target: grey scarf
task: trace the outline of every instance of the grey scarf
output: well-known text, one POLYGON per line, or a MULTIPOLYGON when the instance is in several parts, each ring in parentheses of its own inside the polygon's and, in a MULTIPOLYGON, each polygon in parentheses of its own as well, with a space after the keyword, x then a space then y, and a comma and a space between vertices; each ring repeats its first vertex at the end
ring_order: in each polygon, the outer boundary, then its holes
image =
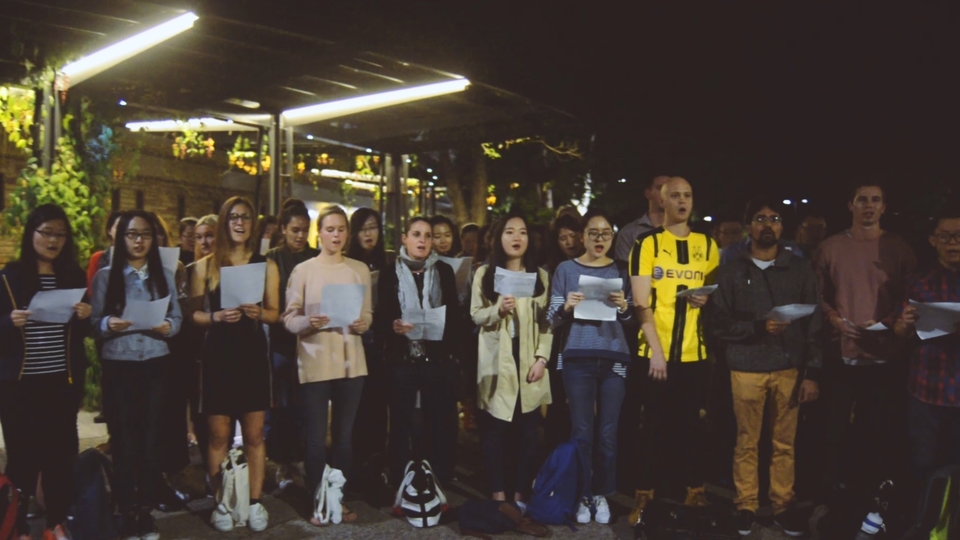
POLYGON ((396 270, 399 284, 398 292, 401 309, 425 309, 443 306, 439 275, 435 265, 439 256, 433 251, 425 261, 415 261, 409 257, 405 247, 401 247, 399 256, 396 262, 396 270), (421 305, 418 288, 413 275, 413 270, 420 270, 422 267, 424 276, 423 301, 421 305))

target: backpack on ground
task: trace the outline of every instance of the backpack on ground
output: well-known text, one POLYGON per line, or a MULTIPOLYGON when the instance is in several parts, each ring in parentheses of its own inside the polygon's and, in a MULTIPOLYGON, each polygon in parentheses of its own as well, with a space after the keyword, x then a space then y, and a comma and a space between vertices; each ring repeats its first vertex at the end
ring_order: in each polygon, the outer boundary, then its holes
POLYGON ((88 449, 79 454, 74 470, 75 500, 72 511, 73 518, 69 526, 74 540, 103 540, 117 538, 118 529, 112 496, 113 468, 110 459, 97 449, 88 449))
POLYGON ((545 526, 535 523, 528 518, 524 517, 521 511, 516 505, 502 501, 482 499, 470 499, 457 509, 461 535, 474 537, 489 540, 489 534, 499 534, 514 531, 538 537, 545 537, 549 535, 549 531, 545 526))
POLYGON ((646 538, 650 540, 731 540, 741 538, 734 524, 733 509, 730 505, 716 504, 705 507, 688 507, 682 504, 668 502, 661 499, 653 499, 646 506, 641 520, 634 529, 634 538, 646 538))
POLYGON ((410 461, 406 467, 403 478, 396 495, 393 510, 395 514, 405 516, 408 522, 415 527, 422 528, 431 527, 438 524, 442 513, 448 509, 447 500, 439 483, 434 474, 428 460, 410 461))
POLYGON ((939 469, 932 475, 927 484, 915 523, 904 537, 904 540, 944 540, 960 538, 960 466, 950 465, 939 469))
POLYGON ((17 533, 16 526, 20 503, 19 492, 6 476, 0 473, 0 540, 9 540, 15 538, 17 533))
POLYGON ((557 525, 571 524, 579 503, 579 495, 583 489, 585 479, 581 478, 583 458, 579 445, 575 439, 559 444, 550 455, 539 471, 534 484, 532 496, 527 506, 527 513, 535 522, 557 525))
POLYGON ((248 520, 250 504, 249 495, 249 476, 248 465, 241 450, 237 448, 231 448, 228 452, 221 465, 222 482, 216 498, 217 502, 223 505, 231 515, 236 526, 244 526, 248 520))
POLYGON ((313 516, 320 524, 339 524, 342 520, 342 510, 343 488, 346 481, 342 471, 325 465, 321 481, 317 486, 314 498, 314 512, 313 516))

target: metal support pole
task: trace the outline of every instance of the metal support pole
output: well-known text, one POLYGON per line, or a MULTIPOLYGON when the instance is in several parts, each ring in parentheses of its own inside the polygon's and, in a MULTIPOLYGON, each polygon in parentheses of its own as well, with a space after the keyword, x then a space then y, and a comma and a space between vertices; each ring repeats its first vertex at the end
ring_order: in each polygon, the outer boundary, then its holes
POLYGON ((384 207, 386 182, 386 165, 387 155, 381 152, 380 168, 379 173, 379 181, 380 185, 378 205, 378 211, 381 217, 381 221, 382 223, 385 209, 384 207))
POLYGON ((274 115, 271 119, 268 136, 268 148, 270 159, 269 179, 268 183, 270 212, 275 215, 279 209, 279 203, 278 199, 279 187, 280 169, 281 165, 279 157, 278 131, 279 115, 274 115))
POLYGON ((284 127, 286 159, 285 160, 287 172, 287 177, 291 192, 292 192, 296 169, 295 162, 294 133, 293 127, 284 127))
POLYGON ((41 94, 42 104, 41 103, 42 125, 42 144, 41 163, 46 172, 50 173, 52 169, 54 150, 55 145, 53 124, 54 126, 53 109, 52 104, 54 99, 52 82, 43 86, 41 94))

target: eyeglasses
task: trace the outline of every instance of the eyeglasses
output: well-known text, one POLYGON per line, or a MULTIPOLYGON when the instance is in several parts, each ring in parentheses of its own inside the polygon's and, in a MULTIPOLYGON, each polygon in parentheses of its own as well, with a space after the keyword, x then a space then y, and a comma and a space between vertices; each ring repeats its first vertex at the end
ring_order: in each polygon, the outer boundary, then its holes
POLYGON ((188 240, 193 240, 195 239, 195 235, 193 234, 183 234, 182 233, 181 238, 188 240))
POLYGON ((48 240, 53 239, 59 241, 65 240, 67 237, 67 233, 59 233, 37 229, 35 232, 41 235, 43 238, 48 240))
POLYGON ((127 231, 124 235, 125 238, 132 241, 147 240, 152 240, 152 233, 148 231, 127 231))
POLYGON ((228 215, 228 222, 236 222, 240 221, 244 222, 248 222, 252 220, 251 214, 240 214, 232 213, 228 215))
POLYGON ((597 240, 604 241, 610 240, 613 236, 613 232, 609 230, 603 231, 588 231, 587 235, 590 240, 597 241, 597 240))
POLYGON ((778 215, 758 215, 753 218, 753 222, 760 224, 768 223, 773 224, 778 224, 782 223, 782 217, 778 215))
POLYGON ((369 227, 365 227, 361 228, 359 232, 362 234, 367 233, 379 232, 379 226, 371 226, 369 227))
POLYGON ((947 232, 942 232, 936 233, 937 238, 940 243, 944 244, 948 244, 954 242, 960 243, 960 231, 951 233, 947 232))

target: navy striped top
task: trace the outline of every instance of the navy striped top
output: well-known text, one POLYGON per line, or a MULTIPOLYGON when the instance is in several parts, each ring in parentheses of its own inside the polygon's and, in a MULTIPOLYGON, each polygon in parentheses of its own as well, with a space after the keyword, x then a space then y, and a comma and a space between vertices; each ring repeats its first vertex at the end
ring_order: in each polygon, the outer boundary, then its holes
POLYGON ((555 329, 568 322, 567 339, 558 361, 558 369, 562 369, 563 359, 571 360, 577 358, 601 358, 615 361, 614 371, 621 376, 626 376, 625 364, 631 360, 632 354, 627 345, 621 321, 631 318, 631 309, 618 316, 618 321, 599 321, 575 319, 572 312, 567 314, 563 309, 563 305, 569 292, 578 291, 580 275, 587 275, 604 279, 622 278, 627 305, 633 305, 629 277, 613 263, 602 267, 586 266, 574 259, 561 263, 557 268, 552 279, 550 305, 548 311, 548 318, 555 329))
MULTIPOLYGON (((30 320, 24 327, 26 344, 23 376, 58 373, 66 371, 66 326, 61 324, 39 322, 30 320)), ((52 275, 40 275, 40 290, 51 290, 56 289, 56 277, 52 275)))

